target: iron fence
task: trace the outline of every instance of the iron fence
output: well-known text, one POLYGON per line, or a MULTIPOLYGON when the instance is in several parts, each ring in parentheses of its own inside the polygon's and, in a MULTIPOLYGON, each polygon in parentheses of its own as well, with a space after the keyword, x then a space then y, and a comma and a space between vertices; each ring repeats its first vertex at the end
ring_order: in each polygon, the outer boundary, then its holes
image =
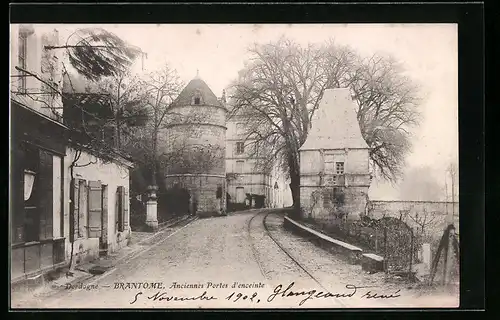
POLYGON ((415 233, 413 229, 400 219, 389 217, 376 220, 349 222, 343 223, 331 230, 334 235, 348 242, 358 245, 367 252, 374 253, 383 257, 385 262, 385 272, 395 274, 411 277, 413 275, 412 270, 413 266, 418 258, 418 250, 421 246, 422 240, 421 236, 415 233))

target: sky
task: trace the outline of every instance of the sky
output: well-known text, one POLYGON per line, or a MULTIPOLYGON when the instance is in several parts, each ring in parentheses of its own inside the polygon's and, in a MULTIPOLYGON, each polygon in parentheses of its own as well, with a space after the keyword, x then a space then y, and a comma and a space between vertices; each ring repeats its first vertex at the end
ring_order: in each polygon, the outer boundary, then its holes
MULTIPOLYGON (((166 63, 176 69, 181 79, 186 83, 196 76, 197 72, 218 97, 237 75, 247 57, 246 48, 255 43, 265 43, 275 40, 284 35, 301 44, 320 43, 332 38, 339 44, 349 46, 365 57, 378 53, 389 53, 402 63, 406 70, 406 74, 420 85, 424 99, 420 107, 423 117, 422 123, 412 136, 413 149, 407 158, 407 169, 422 166, 432 167, 434 177, 444 184, 446 166, 451 162, 458 162, 458 45, 456 24, 258 24, 237 24, 233 25, 221 24, 209 25, 205 24, 135 25, 100 25, 131 44, 139 47, 148 54, 143 64, 146 70, 154 70, 166 63)), ((398 196, 397 187, 375 180, 370 189, 370 197, 374 199, 394 199, 398 196)), ((57 25, 62 36, 82 25, 57 25)), ((139 62, 136 67, 139 71, 143 65, 139 62)))

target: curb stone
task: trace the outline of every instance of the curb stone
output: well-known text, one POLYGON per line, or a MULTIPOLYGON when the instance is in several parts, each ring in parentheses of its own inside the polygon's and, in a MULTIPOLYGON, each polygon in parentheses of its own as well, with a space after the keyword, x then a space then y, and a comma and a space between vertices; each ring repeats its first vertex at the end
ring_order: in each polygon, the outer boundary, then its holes
POLYGON ((177 219, 170 224, 166 224, 159 230, 150 236, 143 239, 139 242, 132 245, 137 247, 120 257, 117 257, 116 260, 111 259, 98 261, 94 265, 99 265, 99 262, 110 261, 110 265, 108 271, 112 269, 116 265, 120 263, 124 260, 133 256, 138 252, 144 249, 145 246, 147 246, 147 242, 169 230, 173 227, 182 223, 182 222, 189 221, 188 223, 197 220, 197 217, 184 216, 183 218, 177 219))
POLYGON ((24 301, 33 299, 50 297, 62 292, 67 285, 73 285, 101 276, 114 268, 114 266, 122 262, 128 258, 135 256, 138 252, 144 249, 146 242, 162 234, 175 226, 187 221, 189 223, 199 219, 197 217, 189 216, 185 216, 177 219, 171 219, 174 221, 168 221, 156 232, 137 243, 133 245, 138 247, 120 257, 119 256, 115 259, 99 260, 88 263, 88 268, 97 267, 101 264, 106 265, 107 269, 103 274, 98 275, 94 275, 84 270, 79 270, 83 266, 75 267, 74 273, 78 272, 80 275, 71 279, 70 281, 57 284, 58 280, 64 279, 65 275, 61 275, 61 277, 55 280, 46 282, 43 286, 37 289, 24 293, 19 292, 20 298, 15 300, 21 301, 24 300, 24 301))

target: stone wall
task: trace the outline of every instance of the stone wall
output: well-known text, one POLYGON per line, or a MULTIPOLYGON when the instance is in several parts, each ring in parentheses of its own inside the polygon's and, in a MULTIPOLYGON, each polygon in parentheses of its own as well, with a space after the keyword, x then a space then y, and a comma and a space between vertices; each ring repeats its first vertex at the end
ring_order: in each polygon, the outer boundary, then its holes
POLYGON ((453 220, 456 228, 456 232, 459 232, 459 202, 439 202, 417 201, 370 201, 367 210, 370 217, 374 219, 379 219, 386 216, 400 218, 406 222, 409 226, 420 229, 423 225, 426 232, 435 236, 440 236, 447 225, 447 219, 448 215, 454 216, 453 220))
POLYGON ((221 203, 224 210, 226 209, 226 200, 225 193, 226 195, 225 175, 216 176, 214 175, 193 175, 185 174, 187 175, 167 176, 165 179, 166 188, 171 188, 178 183, 179 187, 187 189, 191 196, 191 200, 197 202, 197 213, 212 213, 219 212, 221 203), (222 199, 217 199, 216 194, 218 186, 222 187, 222 199))
POLYGON ((333 221, 338 219, 340 215, 348 219, 358 219, 365 213, 367 200, 367 195, 370 183, 370 176, 368 172, 368 150, 364 149, 346 149, 342 150, 306 150, 300 152, 301 160, 301 184, 300 191, 301 205, 304 216, 327 221, 333 221), (335 174, 335 168, 332 164, 329 168, 326 161, 330 156, 332 163, 341 162, 345 163, 344 174, 335 174), (334 189, 343 194, 342 201, 336 200, 332 201, 327 199, 334 193, 334 189))
POLYGON ((220 107, 208 106, 188 106, 179 106, 172 109, 172 115, 167 124, 165 129, 162 130, 161 137, 158 147, 159 152, 165 155, 166 161, 164 171, 167 174, 225 174, 225 155, 226 151, 225 147, 226 131, 225 122, 226 110, 220 107))
POLYGON ((369 187, 344 187, 322 186, 317 187, 301 187, 300 196, 304 217, 310 218, 328 224, 334 224, 339 222, 344 219, 351 220, 359 219, 364 213, 366 209, 367 199, 366 195, 369 187))

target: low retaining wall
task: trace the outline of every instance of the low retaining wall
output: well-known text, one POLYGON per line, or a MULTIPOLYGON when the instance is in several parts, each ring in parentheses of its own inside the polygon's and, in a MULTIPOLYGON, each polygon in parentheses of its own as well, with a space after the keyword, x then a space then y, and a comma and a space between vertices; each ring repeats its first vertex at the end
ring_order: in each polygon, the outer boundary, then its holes
POLYGON ((310 240, 319 246, 333 253, 339 254, 352 264, 361 264, 364 270, 374 272, 383 271, 383 258, 374 254, 363 254, 363 250, 360 248, 345 242, 333 238, 301 224, 286 216, 284 217, 284 225, 285 229, 289 230, 310 240), (371 264, 368 260, 374 260, 371 264))

